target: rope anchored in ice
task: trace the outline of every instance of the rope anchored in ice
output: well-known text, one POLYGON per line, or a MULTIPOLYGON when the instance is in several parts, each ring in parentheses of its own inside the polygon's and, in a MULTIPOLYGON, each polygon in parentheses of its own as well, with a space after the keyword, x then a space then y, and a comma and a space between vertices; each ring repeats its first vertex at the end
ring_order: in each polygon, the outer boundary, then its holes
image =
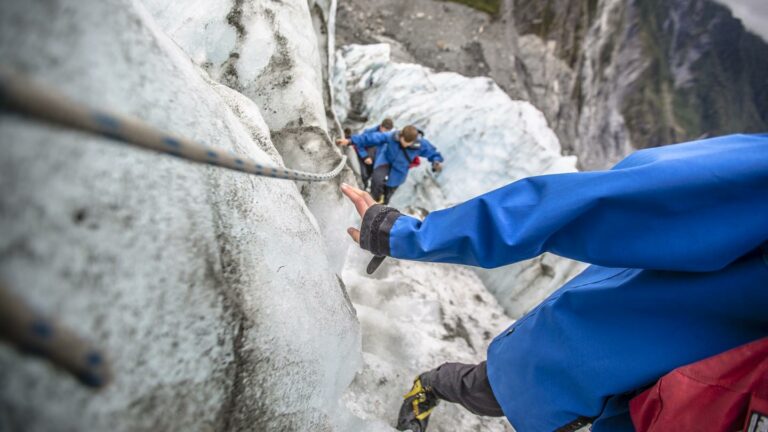
POLYGON ((92 109, 69 99, 56 91, 0 66, 0 103, 5 106, 34 118, 43 120, 63 126, 104 136, 129 144, 164 153, 188 160, 217 166, 265 177, 312 182, 330 180, 339 174, 346 162, 346 157, 341 155, 341 161, 331 172, 319 174, 299 171, 278 167, 264 165, 247 158, 212 148, 180 136, 163 132, 138 119, 105 111, 92 109))

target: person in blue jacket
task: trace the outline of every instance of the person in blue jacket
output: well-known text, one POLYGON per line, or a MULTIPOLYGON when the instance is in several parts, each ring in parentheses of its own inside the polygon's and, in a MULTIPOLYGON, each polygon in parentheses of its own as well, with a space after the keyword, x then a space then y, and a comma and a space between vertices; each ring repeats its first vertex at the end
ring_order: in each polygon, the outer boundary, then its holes
MULTIPOLYGON (((376 157, 376 147, 372 146, 360 148, 354 146, 356 152, 358 157, 360 168, 361 178, 364 188, 368 188, 369 180, 373 171, 373 162, 376 157)), ((392 118, 384 118, 380 124, 365 129, 360 133, 364 135, 376 133, 388 133, 394 129, 394 124, 392 118)), ((350 143, 351 133, 347 134, 345 129, 345 140, 337 140, 337 144, 347 145, 350 143)))
POLYGON ((456 402, 481 415, 505 415, 517 431, 573 431, 591 422, 593 432, 633 430, 627 401, 670 371, 768 335, 768 134, 734 135, 638 151, 609 170, 540 176, 523 179, 448 209, 432 212, 422 221, 375 203, 368 194, 345 185, 342 189, 363 217, 360 229, 347 230, 361 247, 379 255, 404 259, 496 267, 537 256, 545 251, 592 264, 494 339, 488 349, 486 362, 477 365, 445 364, 418 377, 402 408, 399 429, 424 430, 430 412, 439 399, 456 402))
POLYGON ((386 133, 392 131, 394 128, 394 123, 392 118, 384 118, 380 124, 372 126, 363 130, 362 134, 368 134, 380 132, 381 133, 386 133))
POLYGON ((414 125, 408 125, 400 131, 395 131, 387 133, 367 133, 355 135, 348 139, 338 140, 339 145, 354 144, 359 153, 369 147, 380 147, 375 159, 372 177, 371 194, 378 203, 387 204, 397 188, 406 180, 409 168, 414 158, 421 157, 427 158, 432 164, 433 170, 438 171, 442 168, 443 157, 431 143, 420 135, 419 131, 414 125))

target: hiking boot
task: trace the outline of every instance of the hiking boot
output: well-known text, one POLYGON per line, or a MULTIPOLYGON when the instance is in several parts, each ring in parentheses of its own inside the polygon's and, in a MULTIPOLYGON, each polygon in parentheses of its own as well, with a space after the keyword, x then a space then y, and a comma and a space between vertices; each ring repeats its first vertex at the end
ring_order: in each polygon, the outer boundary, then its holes
POLYGON ((396 428, 401 431, 410 430, 414 432, 422 432, 426 431, 430 415, 439 402, 439 400, 432 390, 428 383, 423 384, 422 380, 425 374, 423 374, 414 380, 413 388, 404 396, 404 401, 400 409, 396 428))

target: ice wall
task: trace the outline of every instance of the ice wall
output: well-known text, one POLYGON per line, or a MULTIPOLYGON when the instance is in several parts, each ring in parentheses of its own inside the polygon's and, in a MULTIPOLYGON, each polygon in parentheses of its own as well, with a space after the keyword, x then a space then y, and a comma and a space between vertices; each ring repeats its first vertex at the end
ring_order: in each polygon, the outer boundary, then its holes
MULTIPOLYGON (((3 112, 0 116, 0 186, 0 278, 34 306, 55 316, 108 352, 116 380, 102 392, 88 391, 62 372, 0 344, 0 430, 48 431, 269 430, 332 430, 344 414, 337 404, 360 362, 360 331, 354 310, 325 252, 326 242, 296 183, 243 175, 140 150, 102 138, 53 127, 3 112)), ((283 161, 273 147, 268 124, 280 118, 255 101, 213 81, 166 34, 140 2, 127 0, 72 1, 48 0, 37 2, 2 2, 0 17, 0 53, 4 63, 82 102, 135 115, 158 127, 184 135, 217 148, 282 165, 283 161)), ((170 11, 181 3, 165 3, 180 32, 190 37, 195 56, 217 63, 231 54, 219 47, 240 39, 220 18, 230 14, 219 2, 185 2, 187 15, 170 11), (210 17, 209 34, 185 27, 189 15, 210 17)), ((308 107, 322 107, 316 77, 308 77, 313 92, 300 97, 308 107)), ((338 153, 299 168, 322 171, 338 162, 338 153)), ((242 77, 250 77, 259 66, 245 51, 242 77)), ((322 133, 324 115, 311 120, 322 133)), ((302 13, 308 33, 313 31, 308 13, 302 13)), ((332 205, 350 214, 339 199, 332 205)))
MULTIPOLYGON (((486 360, 487 347, 493 338, 512 322, 473 271, 459 266, 403 261, 387 259, 372 277, 363 273, 371 254, 352 246, 342 276, 361 323, 363 338, 363 366, 342 399, 355 416, 348 418, 341 430, 376 432, 386 430, 386 424, 395 425, 403 394, 409 390, 415 377, 446 362, 477 363, 486 360)), ((455 404, 443 402, 434 411, 429 424, 429 432, 479 431, 498 432, 513 430, 506 419, 480 417, 455 404)))
MULTIPOLYGON (((462 202, 470 198, 528 176, 575 171, 576 157, 561 155, 557 137, 548 126, 543 114, 527 102, 511 100, 490 78, 467 78, 454 73, 436 73, 419 65, 390 62, 388 45, 346 45, 338 51, 335 64, 336 109, 341 121, 349 117, 366 118, 372 124, 389 115, 399 127, 412 123, 424 130, 428 139, 435 144, 446 159, 443 172, 435 174, 430 171, 427 163, 411 171, 408 181, 394 194, 392 204, 418 215, 462 202)), ((477 269, 481 278, 511 316, 516 317, 527 311, 581 268, 577 263, 557 257, 545 255, 533 260, 489 271, 477 269)))
MULTIPOLYGON (((194 62, 209 73, 212 79, 233 88, 256 103, 271 133, 272 141, 288 166, 307 171, 331 170, 338 160, 340 152, 333 143, 339 132, 338 124, 331 109, 331 89, 328 81, 336 0, 286 0, 278 2, 253 0, 215 1, 201 0, 142 0, 159 25, 183 50, 194 62)), ((345 251, 344 232, 334 225, 344 221, 352 222, 336 182, 301 185, 301 191, 323 234, 325 251, 335 269, 340 271, 345 251)), ((349 183, 355 182, 352 171, 346 169, 340 179, 349 183)))

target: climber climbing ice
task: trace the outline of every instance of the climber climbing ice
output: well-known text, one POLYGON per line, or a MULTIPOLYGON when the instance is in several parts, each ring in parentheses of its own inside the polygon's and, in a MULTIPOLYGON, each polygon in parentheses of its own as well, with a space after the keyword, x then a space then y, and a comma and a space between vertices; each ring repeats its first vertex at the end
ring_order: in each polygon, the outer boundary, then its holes
MULTIPOLYGON (((718 364, 734 365, 755 360, 729 350, 752 343, 764 348, 768 343, 768 212, 768 134, 733 135, 637 151, 609 170, 528 177, 447 209, 432 212, 422 221, 375 202, 369 194, 346 184, 341 187, 362 218, 361 228, 348 228, 348 233, 360 246, 376 255, 413 260, 495 267, 534 257, 546 251, 593 264, 496 337, 488 349, 486 362, 475 364, 447 363, 417 376, 405 399, 398 418, 398 429, 424 432, 439 400, 458 403, 477 415, 505 416, 517 430, 575 430, 591 423, 593 431, 631 431, 648 413, 634 397, 674 369, 718 355, 725 356, 718 364)), ((687 418, 711 419, 705 414, 707 397, 714 391, 727 398, 720 379, 728 370, 721 368, 713 371, 714 381, 695 390, 680 383, 661 400, 665 410, 684 413, 687 418)), ((750 396, 764 395, 768 389, 758 376, 745 375, 739 385, 746 397, 736 400, 742 415, 718 417, 718 429, 735 429, 744 424, 750 396)), ((702 423, 693 423, 681 429, 700 430, 702 423)), ((756 362, 764 369, 767 362, 764 357, 756 362)))
POLYGON ((373 166, 371 190, 371 194, 378 203, 387 204, 399 186, 405 182, 411 163, 421 157, 427 158, 433 164, 433 169, 438 170, 442 169, 443 158, 434 145, 424 138, 416 127, 411 124, 401 129, 385 133, 367 130, 363 133, 336 141, 340 145, 353 144, 357 150, 359 155, 369 159, 366 148, 382 148, 376 152, 375 161, 372 161, 373 166))
MULTIPOLYGON (((376 158, 377 150, 377 146, 357 147, 351 140, 352 135, 351 131, 345 131, 345 135, 343 140, 337 140, 337 144, 349 145, 351 142, 359 160, 361 180, 363 184, 364 189, 368 188, 369 181, 373 171, 373 164, 376 158)), ((388 117, 381 121, 381 123, 370 127, 361 132, 362 135, 377 133, 388 133, 394 129, 394 123, 392 119, 388 117)))

